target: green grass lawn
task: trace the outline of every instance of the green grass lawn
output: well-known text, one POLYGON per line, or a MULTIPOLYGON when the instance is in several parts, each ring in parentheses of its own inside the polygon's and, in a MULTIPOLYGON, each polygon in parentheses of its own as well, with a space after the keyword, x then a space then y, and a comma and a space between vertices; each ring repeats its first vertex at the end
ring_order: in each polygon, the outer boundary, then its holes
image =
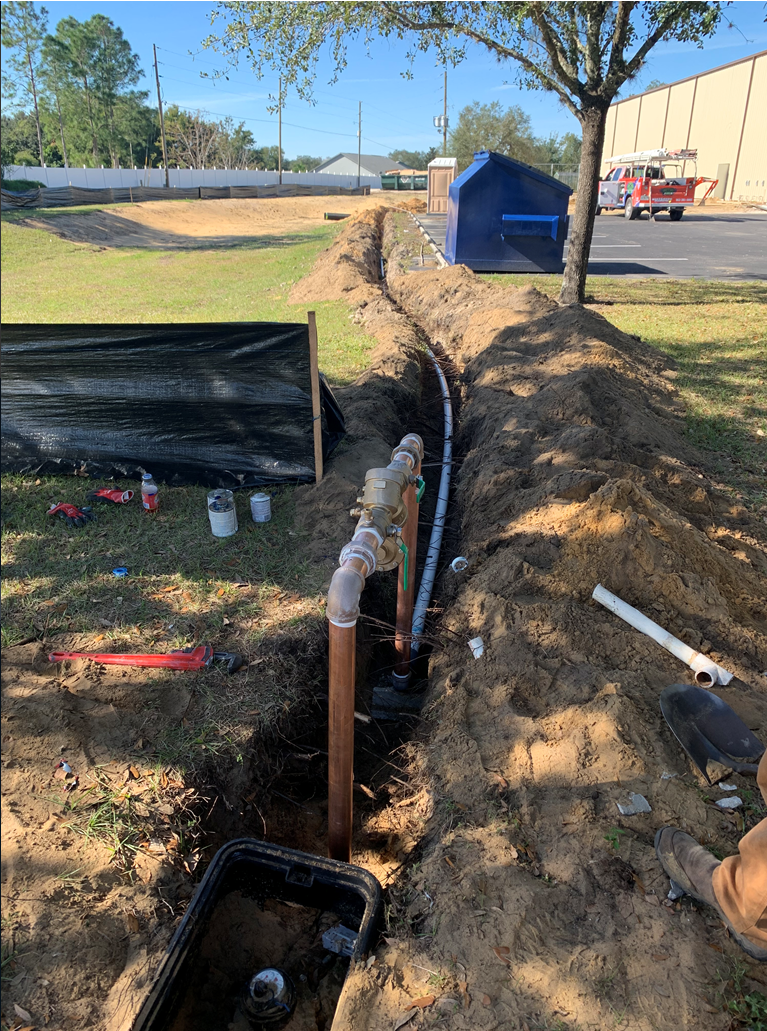
MULTIPOLYGON (((643 280, 590 277, 587 282, 587 303, 620 329, 633 334, 672 357, 678 364, 677 386, 687 410, 687 435, 708 454, 711 470, 723 486, 753 508, 767 510, 767 474, 767 285, 761 283, 647 279, 643 280)), ((561 276, 485 275, 494 285, 534 286, 552 298, 559 294, 561 276)))
MULTIPOLYGON (((18 219, 31 216, 29 210, 2 215, 2 322, 7 323, 130 323, 244 321, 306 322, 306 305, 290 305, 288 298, 292 284, 307 274, 319 252, 329 246, 341 225, 330 223, 302 233, 277 238, 262 236, 228 247, 189 250, 107 249, 66 241, 48 232, 17 225, 18 219)), ((351 318, 352 312, 343 301, 316 302, 320 367, 334 385, 352 382, 366 366, 373 341, 351 318)), ((58 214, 73 215, 79 208, 35 210, 36 219, 55 219, 58 214)), ((83 208, 85 215, 101 209, 83 208)))

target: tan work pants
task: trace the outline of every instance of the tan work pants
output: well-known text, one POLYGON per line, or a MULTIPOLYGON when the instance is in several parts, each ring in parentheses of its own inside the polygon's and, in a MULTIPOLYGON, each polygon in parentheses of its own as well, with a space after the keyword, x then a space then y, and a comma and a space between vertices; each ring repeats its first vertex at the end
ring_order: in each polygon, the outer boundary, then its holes
MULTIPOLYGON (((742 838, 738 845, 739 854, 724 859, 713 873, 713 890, 720 906, 735 930, 759 945, 767 946, 767 817, 742 838)), ((757 783, 767 804, 767 752, 765 752, 759 764, 757 783)))

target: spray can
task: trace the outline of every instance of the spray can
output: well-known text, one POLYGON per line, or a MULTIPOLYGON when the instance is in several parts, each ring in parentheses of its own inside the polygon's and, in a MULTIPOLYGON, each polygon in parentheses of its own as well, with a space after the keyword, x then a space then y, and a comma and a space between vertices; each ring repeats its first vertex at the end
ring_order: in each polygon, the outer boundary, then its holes
POLYGON ((144 473, 142 477, 141 491, 143 508, 148 511, 152 512, 158 510, 159 504, 158 487, 150 473, 144 473))
POLYGON ((217 537, 229 537, 238 531, 238 523, 236 509, 233 492, 227 489, 217 489, 210 492, 207 497, 207 505, 212 534, 217 537))

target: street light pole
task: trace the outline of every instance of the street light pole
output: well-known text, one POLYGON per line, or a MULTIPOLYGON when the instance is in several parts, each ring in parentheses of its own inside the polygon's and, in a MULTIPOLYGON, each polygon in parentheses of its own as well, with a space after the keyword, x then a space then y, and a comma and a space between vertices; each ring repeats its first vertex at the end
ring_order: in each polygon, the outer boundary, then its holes
POLYGON ((361 182, 361 114, 362 104, 360 100, 358 111, 358 152, 357 175, 357 186, 359 189, 361 182))
POLYGON ((447 69, 445 65, 444 76, 444 94, 443 117, 443 157, 447 157, 447 129, 448 125, 447 110, 447 69))
POLYGON ((166 140, 164 124, 163 110, 161 96, 159 75, 156 52, 156 47, 153 43, 154 62, 156 77, 156 82, 160 123, 163 160, 165 171, 165 186, 169 189, 169 176, 167 156, 166 140))
POLYGON ((279 76, 278 120, 278 160, 279 182, 281 185, 283 180, 282 177, 282 78, 279 76))

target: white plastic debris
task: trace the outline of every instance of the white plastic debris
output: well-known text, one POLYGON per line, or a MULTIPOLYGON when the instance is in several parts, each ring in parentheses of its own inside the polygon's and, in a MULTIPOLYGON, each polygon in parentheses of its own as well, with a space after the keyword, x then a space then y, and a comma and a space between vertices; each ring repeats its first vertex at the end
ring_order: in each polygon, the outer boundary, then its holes
POLYGON ((451 569, 455 572, 463 572, 469 567, 469 560, 463 556, 457 556, 450 564, 451 569))
POLYGON ((720 808, 725 809, 734 809, 740 807, 743 803, 741 798, 737 796, 732 796, 717 800, 715 804, 720 808))
POLYGON ((661 780, 670 780, 675 778, 679 776, 679 774, 675 772, 664 771, 661 775, 661 780))
POLYGON ((643 795, 630 791, 628 803, 616 803, 619 810, 622 815, 627 816, 636 815, 642 813, 650 813, 652 810, 650 804, 643 795))
POLYGON ((725 791, 734 791, 738 788, 736 784, 728 784, 723 782, 719 782, 718 785, 719 789, 725 791))
POLYGON ((480 658, 484 652, 484 645, 481 637, 477 637, 468 641, 468 644, 475 659, 480 658))
POLYGON ((347 928, 343 924, 339 924, 323 933, 322 938, 323 947, 329 951, 344 956, 352 956, 357 939, 357 933, 347 928))

